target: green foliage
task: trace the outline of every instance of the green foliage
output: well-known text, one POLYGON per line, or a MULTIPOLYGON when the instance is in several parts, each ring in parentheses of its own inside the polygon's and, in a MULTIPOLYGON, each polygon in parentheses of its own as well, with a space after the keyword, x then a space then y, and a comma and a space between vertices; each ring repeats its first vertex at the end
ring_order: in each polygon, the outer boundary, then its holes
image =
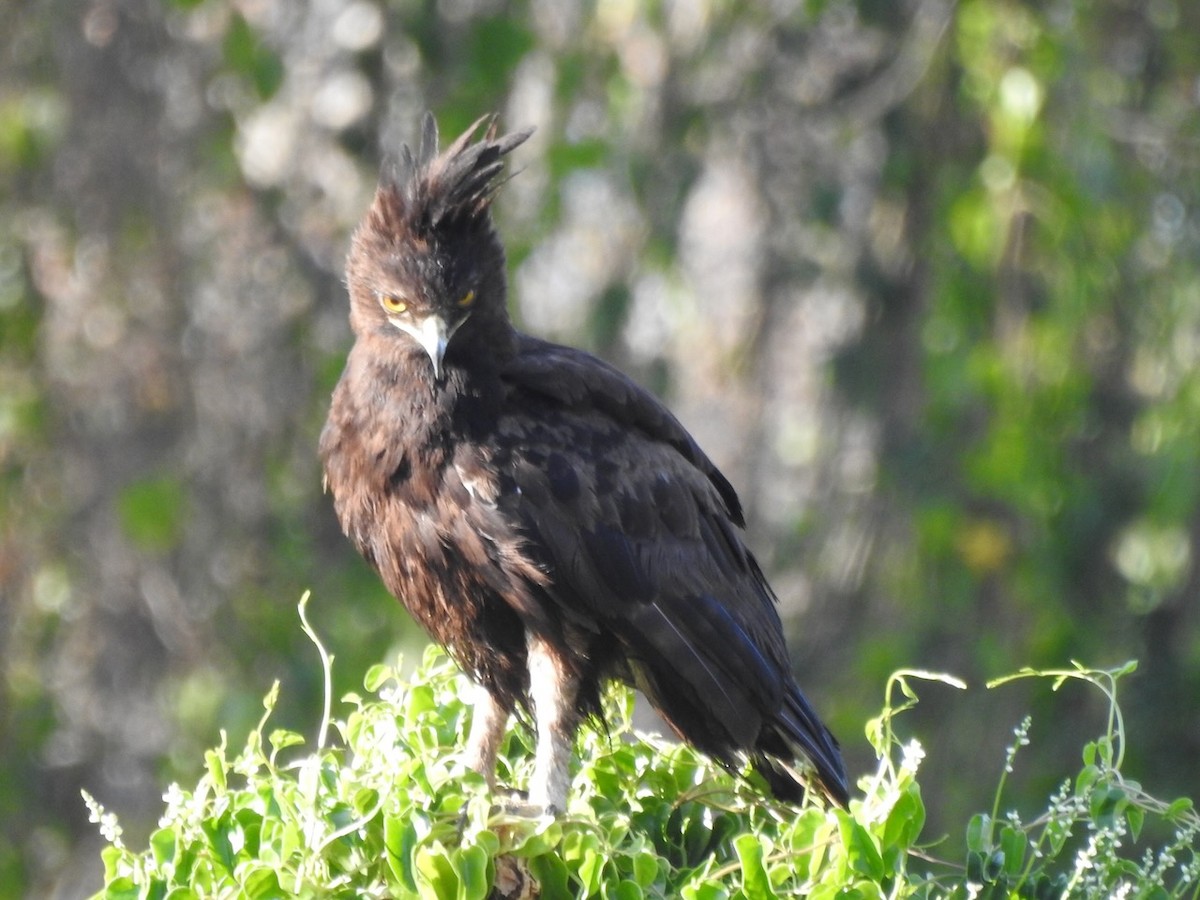
POLYGON ((187 518, 187 496, 183 485, 175 478, 164 476, 141 480, 127 486, 116 500, 123 531, 135 545, 145 550, 164 551, 171 549, 178 542, 187 518))
MULTIPOLYGON (((0 178, 6 178, 14 173, 35 168, 59 138, 64 127, 65 113, 61 99, 53 91, 41 90, 0 96, 0 178)), ((8 185, 0 181, 0 200, 6 199, 8 185)))
POLYGON ((1189 798, 1167 803, 1157 800, 1121 773, 1126 744, 1124 721, 1115 693, 1118 679, 1135 671, 1136 664, 1130 663, 1115 670, 1091 670, 1078 665, 1069 670, 1025 671, 990 683, 991 688, 1020 677, 1052 677, 1055 691, 1069 680, 1081 680, 1099 688, 1109 699, 1109 719, 1104 734, 1083 746, 1081 770, 1054 793, 1044 813, 1026 824, 1015 811, 999 816, 1003 787, 1021 747, 1028 745, 1029 717, 1015 731, 1015 741, 1008 749, 1005 765, 991 813, 972 816, 967 829, 967 875, 970 882, 982 886, 977 896, 1037 898, 1071 896, 1091 897, 1106 896, 1159 898, 1200 896, 1200 821, 1189 798), (1138 860, 1123 852, 1140 837, 1148 816, 1171 828, 1172 835, 1159 849, 1146 848, 1138 860))
MULTIPOLYGON (((205 756, 205 774, 190 792, 174 784, 165 795, 166 809, 144 852, 126 848, 117 819, 85 793, 87 804, 109 845, 103 852, 106 898, 280 897, 400 897, 480 900, 535 881, 544 897, 662 898, 767 900, 780 897, 919 897, 1200 896, 1200 859, 1196 854, 1198 821, 1189 801, 1161 804, 1120 774, 1125 737, 1115 691, 1117 679, 1132 670, 1019 673, 1089 681, 1107 692, 1112 712, 1106 733, 1084 748, 1084 768, 1052 798, 1046 813, 1027 825, 1014 813, 998 816, 1003 776, 992 813, 973 816, 968 826, 966 867, 938 862, 919 843, 926 812, 916 774, 924 753, 918 742, 901 740, 892 720, 918 703, 914 681, 935 679, 964 689, 955 678, 906 670, 889 679, 884 711, 866 727, 881 762, 847 810, 782 806, 688 748, 632 732, 632 694, 620 689, 605 698, 609 728, 583 731, 569 810, 560 819, 519 817, 498 810, 483 778, 463 765, 462 750, 469 725, 468 684, 440 651, 432 647, 411 679, 392 666, 374 666, 364 679, 366 694, 345 696, 346 716, 331 719, 328 704, 312 751, 291 758, 305 737, 266 726, 278 698, 278 682, 264 700, 265 713, 239 753, 231 755, 226 737, 205 756), (1128 839, 1136 841, 1150 817, 1175 826, 1174 838, 1137 860, 1119 853, 1128 839)), ((501 751, 498 778, 507 787, 524 785, 532 769, 527 733, 511 731, 501 751)), ((1025 721, 1007 755, 1006 774, 1028 733, 1025 721)), ((330 660, 305 619, 303 626, 320 651, 328 689, 330 660)))
POLYGON ((223 50, 226 67, 231 71, 246 79, 254 88, 258 96, 265 100, 274 95, 282 83, 284 70, 280 57, 265 45, 260 35, 240 15, 234 15, 225 38, 223 50))
MULTIPOLYGON (((896 514, 867 569, 868 589, 883 617, 903 616, 903 624, 869 634, 853 652, 855 680, 916 660, 982 680, 1022 664, 1059 667, 1064 660, 1155 659, 1128 714, 1147 756, 1131 753, 1131 770, 1153 769, 1174 790, 1189 790, 1195 780, 1189 716, 1179 716, 1179 698, 1196 696, 1196 640, 1158 637, 1188 633, 1196 587, 1197 433, 1200 368, 1192 336, 1200 309, 1200 279, 1194 218, 1198 197, 1194 166, 1171 170, 1145 158, 1140 143, 1154 121, 1166 156, 1195 141, 1198 118, 1160 119, 1174 104, 1173 76, 1197 71, 1179 36, 1194 29, 1198 5, 1169 2, 1135 24, 1123 5, 964 0, 956 5, 930 73, 888 127, 895 151, 886 171, 910 224, 916 279, 902 271, 876 301, 882 313, 855 352, 876 352, 864 369, 841 378, 843 386, 867 383, 883 428, 879 494, 896 514), (1134 66, 1114 66, 1115 28, 1147 52, 1134 66), (904 334, 919 335, 908 351, 895 351, 904 334), (1125 134, 1112 127, 1125 114, 1135 123, 1125 134)), ((1037 720, 1056 714, 1058 727, 1025 752, 1038 772, 1072 755, 1085 707, 1065 709, 1045 693, 1029 702, 1037 720)), ((974 746, 930 748, 939 765, 971 764, 974 746)), ((945 734, 975 727, 956 712, 938 724, 945 734)), ((970 793, 938 800, 961 818, 970 793)), ((1004 723, 1021 718, 1015 705, 1004 723)))

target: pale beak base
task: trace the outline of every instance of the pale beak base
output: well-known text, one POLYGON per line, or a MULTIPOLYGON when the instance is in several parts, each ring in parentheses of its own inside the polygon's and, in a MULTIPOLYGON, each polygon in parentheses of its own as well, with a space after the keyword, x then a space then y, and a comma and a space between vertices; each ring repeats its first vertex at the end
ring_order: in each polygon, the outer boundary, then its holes
POLYGON ((440 314, 434 313, 420 319, 402 319, 398 317, 389 317, 389 322, 412 337, 424 349, 431 361, 435 379, 441 381, 444 374, 442 363, 447 346, 454 332, 461 326, 463 319, 450 325, 440 314))

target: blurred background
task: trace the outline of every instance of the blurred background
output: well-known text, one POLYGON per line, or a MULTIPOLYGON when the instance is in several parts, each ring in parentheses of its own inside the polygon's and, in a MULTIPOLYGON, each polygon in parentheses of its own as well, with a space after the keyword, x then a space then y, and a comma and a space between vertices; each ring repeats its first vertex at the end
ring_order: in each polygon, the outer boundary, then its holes
POLYGON ((309 615, 333 652, 337 694, 359 687, 367 666, 424 641, 341 537, 321 487, 315 444, 349 341, 341 267, 348 236, 369 201, 382 158, 416 136, 422 111, 434 109, 447 138, 490 110, 510 129, 537 126, 495 211, 510 254, 514 316, 527 331, 595 350, 665 397, 744 496, 754 545, 779 592, 799 678, 839 736, 855 776, 874 767, 862 732, 896 666, 951 671, 972 683, 965 694, 931 685, 909 726, 930 751, 921 780, 935 836, 953 857, 969 812, 989 808, 1012 728, 1030 711, 1035 723, 1005 799, 1026 812, 1078 766, 1080 746, 1104 727, 1102 697, 1036 680, 987 692, 982 682, 1023 666, 1142 664, 1124 687, 1131 774, 1160 796, 1195 791, 1200 742, 1200 234, 1200 6, 1187 0, 754 0, 426 0, 27 0, 0 5, 0 896, 77 897, 99 886, 101 868, 80 787, 121 815, 129 844, 144 842, 172 779, 193 784, 222 727, 239 746, 274 678, 283 681, 277 724, 312 734, 319 719, 321 668, 294 610, 302 591, 313 589, 309 615))

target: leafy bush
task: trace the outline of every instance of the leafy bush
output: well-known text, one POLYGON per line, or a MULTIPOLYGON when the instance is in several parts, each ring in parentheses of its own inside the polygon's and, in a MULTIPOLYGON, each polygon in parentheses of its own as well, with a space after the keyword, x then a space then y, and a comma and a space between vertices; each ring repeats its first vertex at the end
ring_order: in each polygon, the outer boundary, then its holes
MULTIPOLYGON (((1003 777, 991 813, 970 820, 965 867, 938 861, 918 845, 925 813, 916 774, 924 752, 916 741, 901 742, 893 730, 893 718, 918 702, 913 683, 928 678, 963 687, 949 676, 903 670, 889 680, 883 713, 866 727, 881 762, 848 811, 774 804, 688 747, 632 732, 630 692, 615 689, 606 699, 609 729, 584 729, 578 744, 579 765, 567 814, 557 820, 520 818, 496 812, 484 779, 463 767, 462 749, 469 724, 468 685, 440 651, 431 648, 411 679, 402 678, 395 667, 377 666, 365 678, 367 696, 348 695, 345 718, 331 717, 329 695, 314 749, 291 759, 306 739, 291 731, 264 732, 279 692, 277 683, 266 697, 264 717, 232 759, 226 738, 205 757, 206 773, 192 791, 171 785, 163 817, 143 853, 125 847, 117 819, 84 795, 109 845, 103 852, 106 898, 420 897, 465 900, 517 896, 568 897, 639 898, 910 897, 1200 897, 1197 820, 1189 801, 1161 804, 1120 774, 1125 735, 1116 698, 1116 680, 1133 669, 1032 673, 1096 683, 1111 699, 1111 716, 1105 735, 1085 747, 1083 770, 1052 797, 1046 812, 1030 823, 1000 812, 1003 777), (1137 840, 1148 816, 1172 824, 1174 839, 1136 858, 1122 853, 1128 840, 1137 840)), ((501 754, 498 777, 505 785, 523 785, 532 769, 526 728, 509 732, 501 754)), ((1025 739, 1026 722, 1007 756, 1006 773, 1025 739)), ((328 688, 330 660, 318 641, 328 688)))

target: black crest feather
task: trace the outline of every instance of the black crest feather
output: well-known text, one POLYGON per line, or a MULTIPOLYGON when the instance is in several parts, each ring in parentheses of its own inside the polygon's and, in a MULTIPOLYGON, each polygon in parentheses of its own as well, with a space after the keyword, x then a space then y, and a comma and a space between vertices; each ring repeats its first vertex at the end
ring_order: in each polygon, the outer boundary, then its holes
POLYGON ((398 160, 386 167, 373 210, 384 231, 393 231, 400 222, 418 234, 426 234, 454 224, 475 222, 484 218, 497 191, 505 181, 497 179, 503 169, 503 158, 532 134, 533 128, 497 137, 497 117, 493 114, 482 116, 440 154, 438 129, 434 116, 427 112, 423 119, 419 150, 415 157, 408 145, 403 145, 398 160), (471 142, 485 124, 486 128, 480 140, 471 142))

